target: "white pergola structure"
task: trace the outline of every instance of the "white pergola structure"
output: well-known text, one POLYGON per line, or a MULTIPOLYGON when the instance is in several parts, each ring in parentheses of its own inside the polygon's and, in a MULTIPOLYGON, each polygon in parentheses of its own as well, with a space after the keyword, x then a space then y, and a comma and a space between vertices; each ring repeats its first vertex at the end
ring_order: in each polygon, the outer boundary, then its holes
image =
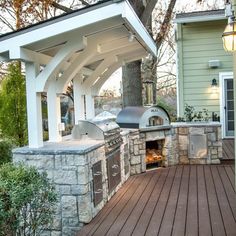
POLYGON ((149 53, 156 55, 156 46, 152 39, 130 5, 127 0, 110 0, 82 9, 74 11, 17 31, 0 36, 0 60, 5 61, 18 60, 25 61, 27 98, 28 136, 30 148, 38 148, 43 146, 41 103, 41 93, 47 93, 49 140, 51 142, 58 142, 62 140, 61 134, 59 126, 61 122, 60 105, 60 96, 66 89, 70 81, 73 80, 74 98, 75 123, 80 119, 89 119, 94 117, 94 97, 111 74, 124 63, 139 59, 145 56, 149 53))

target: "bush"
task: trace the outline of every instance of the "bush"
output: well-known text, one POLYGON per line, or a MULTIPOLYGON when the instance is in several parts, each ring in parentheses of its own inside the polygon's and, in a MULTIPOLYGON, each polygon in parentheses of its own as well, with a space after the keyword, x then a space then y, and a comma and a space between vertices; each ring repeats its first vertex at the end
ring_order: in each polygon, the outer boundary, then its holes
POLYGON ((20 236, 32 236, 41 235, 42 230, 48 227, 52 219, 53 207, 56 201, 56 195, 53 187, 48 180, 45 173, 39 174, 35 168, 30 168, 22 166, 15 166, 12 164, 8 163, 0 166, 0 236, 11 236, 15 235, 20 236))
POLYGON ((185 104, 185 108, 184 115, 187 122, 196 121, 209 121, 210 116, 209 118, 208 110, 204 108, 202 111, 197 111, 196 112, 194 107, 187 104, 185 104))
POLYGON ((0 141, 0 165, 2 165, 4 163, 11 162, 12 158, 12 150, 13 144, 8 141, 2 140, 4 141, 0 141))
POLYGON ((24 146, 27 142, 27 128, 26 105, 26 95, 25 76, 21 72, 21 65, 17 62, 15 63, 10 63, 8 69, 8 73, 4 77, 1 83, 0 96, 0 125, 1 135, 5 138, 11 140, 15 145, 20 146, 24 146))

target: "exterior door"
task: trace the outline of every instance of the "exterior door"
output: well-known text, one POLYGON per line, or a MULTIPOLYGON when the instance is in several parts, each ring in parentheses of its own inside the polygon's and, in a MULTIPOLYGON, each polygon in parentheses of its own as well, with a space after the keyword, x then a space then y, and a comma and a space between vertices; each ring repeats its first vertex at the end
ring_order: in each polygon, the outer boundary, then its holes
POLYGON ((234 102, 233 83, 233 79, 231 78, 225 78, 224 81, 224 92, 225 102, 224 106, 225 114, 225 135, 226 137, 230 137, 234 136, 234 102))

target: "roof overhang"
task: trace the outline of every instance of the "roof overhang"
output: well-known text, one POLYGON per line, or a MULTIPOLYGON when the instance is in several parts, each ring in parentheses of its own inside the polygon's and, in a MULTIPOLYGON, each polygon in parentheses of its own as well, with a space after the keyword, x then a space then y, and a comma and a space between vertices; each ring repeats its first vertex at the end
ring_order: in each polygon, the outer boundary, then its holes
POLYGON ((7 56, 8 52, 20 47, 39 52, 43 52, 47 48, 54 48, 64 44, 69 38, 81 36, 86 37, 100 32, 104 32, 110 29, 118 28, 123 26, 124 30, 134 35, 141 48, 154 55, 156 55, 156 46, 151 37, 142 24, 127 0, 114 0, 110 1, 107 1, 101 4, 97 4, 88 8, 77 10, 29 27, 10 33, 0 36, 0 54, 3 58, 7 56))
POLYGON ((224 10, 222 9, 220 10, 206 11, 198 12, 194 12, 177 14, 175 20, 174 18, 174 23, 180 24, 187 23, 193 23, 211 21, 226 20, 227 18, 225 15, 224 10))
POLYGON ((112 0, 96 4, 86 8, 77 10, 25 28, 23 29, 0 36, 0 60, 10 61, 11 60, 19 60, 42 65, 41 71, 37 77, 36 87, 36 92, 46 92, 51 81, 57 84, 57 93, 60 93, 66 89, 68 82, 82 74, 81 81, 85 87, 90 87, 93 91, 97 92, 112 73, 124 63, 140 59, 150 54, 156 56, 157 50, 155 43, 135 13, 128 0, 112 0))

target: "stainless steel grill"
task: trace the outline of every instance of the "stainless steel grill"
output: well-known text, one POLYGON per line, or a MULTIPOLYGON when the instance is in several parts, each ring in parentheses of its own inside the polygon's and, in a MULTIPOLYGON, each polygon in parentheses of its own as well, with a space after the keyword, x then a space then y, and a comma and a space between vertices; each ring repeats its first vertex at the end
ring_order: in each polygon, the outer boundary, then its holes
POLYGON ((161 127, 170 126, 170 118, 168 114, 165 109, 159 106, 154 106, 152 107, 127 107, 122 110, 118 115, 116 120, 118 124, 121 128, 130 128, 145 129, 147 128, 161 126, 161 127))
MULTIPOLYGON (((107 167, 108 188, 108 192, 111 193, 121 181, 121 175, 120 152, 120 147, 122 142, 122 138, 120 132, 120 127, 113 121, 109 119, 104 119, 102 120, 95 120, 91 121, 85 120, 80 120, 77 125, 75 125, 72 131, 72 138, 80 140, 81 139, 87 139, 104 140, 105 142, 106 167, 107 167)), ((101 188, 97 191, 97 182, 94 185, 94 194, 100 194, 96 200, 95 198, 95 203, 99 202, 102 195, 101 188)))
POLYGON ((93 121, 85 120, 79 120, 77 126, 76 124, 72 130, 72 138, 80 140, 85 138, 97 140, 104 140, 105 142, 105 150, 106 154, 107 154, 120 147, 122 140, 120 133, 120 127, 115 122, 108 119, 104 119, 106 120, 93 121))

